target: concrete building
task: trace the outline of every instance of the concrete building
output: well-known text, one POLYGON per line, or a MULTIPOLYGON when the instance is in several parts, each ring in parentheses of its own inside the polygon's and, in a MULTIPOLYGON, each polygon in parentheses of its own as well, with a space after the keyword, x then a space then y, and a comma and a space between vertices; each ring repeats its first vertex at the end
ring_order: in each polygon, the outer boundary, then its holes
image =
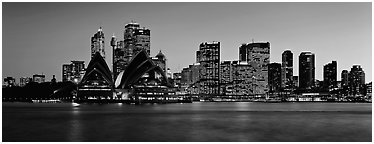
POLYGON ((93 57, 97 51, 98 52, 99 52, 104 59, 105 59, 105 41, 104 34, 101 26, 98 30, 99 31, 92 36, 94 37, 91 37, 91 58, 93 58, 93 57))
POLYGON ((337 63, 336 61, 332 61, 332 62, 325 65, 324 64, 323 71, 323 83, 324 81, 323 87, 326 89, 335 88, 338 86, 336 85, 337 79, 337 63))
POLYGON ((258 95, 264 95, 268 92, 269 88, 268 83, 268 66, 270 59, 270 44, 271 43, 268 42, 264 43, 256 43, 242 44, 239 48, 239 61, 246 61, 251 67, 250 72, 251 70, 251 75, 253 82, 254 87, 253 92, 253 94, 258 95))
POLYGON ((199 57, 198 59, 200 64, 199 75, 199 80, 200 86, 199 93, 205 95, 219 95, 220 92, 219 87, 220 89, 219 83, 220 73, 219 75, 220 61, 220 42, 206 42, 200 44, 199 53, 199 57))
POLYGON ((253 74, 253 68, 248 62, 244 61, 233 61, 232 64, 232 73, 233 80, 232 85, 232 95, 239 95, 252 96, 252 98, 255 94, 259 94, 259 87, 257 82, 256 84, 256 80, 253 74))
POLYGON ((292 88, 292 84, 293 68, 293 53, 289 50, 287 50, 282 53, 282 70, 281 75, 282 87, 286 89, 288 89, 292 88))
MULTIPOLYGON (((282 65, 279 63, 270 63, 268 66, 268 74, 269 88, 269 92, 278 92, 282 86, 281 72, 283 69, 282 65)), ((292 77, 291 80, 288 82, 292 82, 292 77)), ((289 85, 292 86, 292 84, 289 85)))
POLYGON ((299 57, 299 87, 302 89, 311 89, 314 87, 315 77, 315 56, 313 53, 309 52, 302 52, 299 57))

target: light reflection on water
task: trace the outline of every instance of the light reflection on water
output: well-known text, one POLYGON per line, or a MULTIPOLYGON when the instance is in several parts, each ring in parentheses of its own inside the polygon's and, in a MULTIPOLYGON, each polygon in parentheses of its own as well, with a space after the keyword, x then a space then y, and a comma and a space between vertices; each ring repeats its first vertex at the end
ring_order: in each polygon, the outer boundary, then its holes
POLYGON ((71 134, 68 137, 68 141, 80 141, 82 138, 82 134, 81 136, 82 131, 81 122, 79 116, 80 116, 79 112, 80 114, 80 108, 73 105, 72 109, 71 113, 72 111, 72 117, 70 121, 70 125, 69 128, 71 129, 69 134, 71 134))
POLYGON ((371 141, 371 104, 365 103, 358 104, 352 103, 250 103, 244 102, 214 103, 199 102, 191 103, 131 105, 123 104, 82 104, 77 108, 68 103, 56 104, 3 103, 3 141, 120 141, 191 141, 195 142, 206 141, 327 141, 371 141))

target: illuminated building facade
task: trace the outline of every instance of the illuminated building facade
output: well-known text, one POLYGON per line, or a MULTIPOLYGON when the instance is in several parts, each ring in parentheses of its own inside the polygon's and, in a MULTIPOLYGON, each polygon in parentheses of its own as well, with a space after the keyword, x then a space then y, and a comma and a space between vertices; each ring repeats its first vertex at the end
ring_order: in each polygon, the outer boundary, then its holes
POLYGON ((268 83, 268 65, 270 62, 270 43, 268 42, 260 43, 256 43, 252 42, 254 43, 242 44, 239 48, 239 61, 245 61, 251 66, 250 70, 253 84, 253 94, 256 95, 264 95, 268 92, 269 88, 268 83))
POLYGON ((124 39, 121 41, 117 41, 117 39, 113 36, 111 40, 111 45, 113 49, 113 71, 114 79, 116 79, 119 73, 122 72, 136 54, 142 50, 145 50, 148 56, 150 55, 150 30, 146 28, 142 28, 138 23, 132 22, 125 25, 124 34, 124 39))
POLYGON ((219 95, 220 92, 219 87, 220 89, 219 83, 220 73, 219 75, 220 61, 220 42, 206 42, 200 44, 199 54, 196 59, 198 59, 200 64, 199 75, 199 84, 200 86, 199 93, 205 95, 219 95))
POLYGON ((93 58, 93 57, 97 51, 98 52, 99 52, 104 59, 105 59, 105 40, 103 30, 101 26, 98 30, 99 31, 92 36, 94 37, 91 37, 91 58, 93 58))
POLYGON ((62 80, 63 82, 70 81, 76 83, 80 82, 80 81, 83 76, 85 72, 85 66, 84 61, 71 61, 71 63, 69 64, 63 64, 62 69, 62 80))

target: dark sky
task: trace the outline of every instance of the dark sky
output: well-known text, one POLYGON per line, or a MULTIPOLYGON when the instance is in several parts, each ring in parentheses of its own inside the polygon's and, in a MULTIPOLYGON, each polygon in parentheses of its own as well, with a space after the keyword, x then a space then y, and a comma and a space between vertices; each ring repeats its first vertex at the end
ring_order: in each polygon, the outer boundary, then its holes
POLYGON ((168 66, 174 72, 179 72, 183 68, 195 62, 195 53, 201 42, 210 41, 221 41, 221 60, 238 60, 238 47, 243 43, 248 43, 252 41, 269 41, 271 45, 271 62, 281 62, 281 53, 288 48, 294 53, 294 74, 298 76, 298 57, 301 51, 310 51, 316 54, 316 79, 322 80, 323 65, 335 60, 338 64, 338 80, 343 69, 350 70, 353 64, 361 64, 366 74, 366 82, 371 81, 372 65, 372 11, 371 3, 284 3, 151 3, 18 3, 2 3, 2 57, 2 77, 13 76, 19 83, 19 77, 29 76, 44 73, 48 82, 54 74, 59 82, 62 74, 62 64, 68 63, 72 60, 84 60, 88 66, 90 58, 90 38, 102 24, 106 40, 106 60, 110 68, 112 64, 111 56, 112 52, 109 42, 114 32, 118 39, 123 39, 123 31, 125 24, 134 20, 144 27, 151 29, 151 56, 155 56, 161 49, 168 59, 168 66))

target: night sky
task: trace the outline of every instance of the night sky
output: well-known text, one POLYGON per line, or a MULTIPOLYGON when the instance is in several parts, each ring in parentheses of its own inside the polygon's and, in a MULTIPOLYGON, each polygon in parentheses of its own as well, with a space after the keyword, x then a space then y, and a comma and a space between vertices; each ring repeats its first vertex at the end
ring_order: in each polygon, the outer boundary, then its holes
POLYGON ((271 62, 281 62, 281 55, 284 50, 289 49, 294 53, 294 75, 298 75, 298 57, 302 51, 310 51, 316 54, 316 79, 322 80, 323 65, 335 60, 338 64, 338 80, 343 69, 349 70, 355 64, 360 64, 365 72, 367 82, 372 80, 372 6, 369 2, 361 3, 260 3, 128 3, 7 3, 2 2, 2 77, 13 76, 18 84, 20 77, 30 77, 34 74, 45 74, 48 82, 55 74, 58 81, 61 81, 62 70, 62 64, 68 63, 72 60, 84 60, 87 67, 90 59, 90 39, 102 25, 105 36, 106 62, 112 70, 112 50, 110 46, 110 39, 113 34, 122 41, 124 25, 132 20, 151 30, 151 56, 155 56, 161 49, 168 59, 167 65, 174 72, 180 72, 183 68, 195 62, 195 53, 199 48, 199 44, 206 41, 221 41, 221 60, 238 60, 238 48, 243 43, 250 43, 253 38, 255 42, 264 42, 269 41, 271 45, 271 62))

